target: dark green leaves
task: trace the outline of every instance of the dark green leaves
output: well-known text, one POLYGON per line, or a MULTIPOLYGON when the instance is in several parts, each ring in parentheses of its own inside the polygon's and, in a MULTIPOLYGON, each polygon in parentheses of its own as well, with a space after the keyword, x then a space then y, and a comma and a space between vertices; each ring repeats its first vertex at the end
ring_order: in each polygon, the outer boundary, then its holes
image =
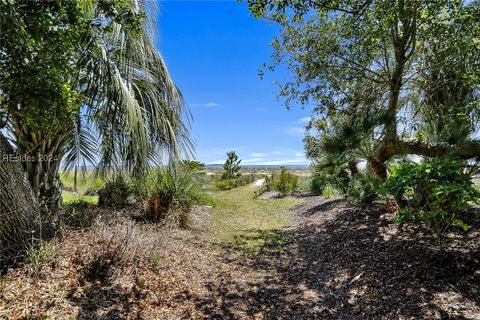
POLYGON ((446 157, 442 157, 420 163, 404 162, 394 169, 391 175, 380 188, 380 193, 385 196, 391 195, 402 204, 396 218, 397 222, 412 221, 426 224, 440 238, 450 225, 457 225, 466 230, 469 227, 456 216, 459 212, 466 209, 473 203, 478 203, 480 195, 473 185, 469 169, 466 162, 446 157))

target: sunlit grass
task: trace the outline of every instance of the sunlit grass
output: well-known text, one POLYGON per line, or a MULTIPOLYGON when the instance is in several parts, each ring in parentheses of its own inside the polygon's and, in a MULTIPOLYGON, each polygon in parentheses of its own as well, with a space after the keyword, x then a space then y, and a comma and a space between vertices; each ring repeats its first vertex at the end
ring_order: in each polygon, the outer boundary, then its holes
MULTIPOLYGON (((102 188, 104 184, 104 180, 99 177, 95 176, 93 171, 89 171, 83 175, 79 174, 77 177, 77 183, 76 187, 78 192, 82 194, 89 189, 98 190, 102 188)), ((74 189, 75 185, 74 175, 71 173, 67 174, 63 171, 60 175, 61 180, 64 185, 64 188, 72 190, 74 189)))
POLYGON ((98 202, 98 196, 91 196, 81 195, 74 193, 66 191, 63 191, 62 195, 63 201, 64 204, 68 204, 77 201, 82 200, 92 204, 97 204, 98 202))
POLYGON ((216 240, 223 244, 237 251, 245 253, 249 255, 254 254, 260 249, 267 245, 273 249, 282 245, 285 240, 281 235, 280 230, 291 222, 293 218, 293 213, 290 209, 299 201, 291 198, 287 198, 267 200, 254 199, 254 188, 251 186, 245 186, 231 190, 214 192, 214 195, 217 205, 213 213, 213 217, 211 233, 216 240))
POLYGON ((104 181, 100 178, 94 175, 93 171, 89 171, 84 175, 79 175, 77 178, 76 190, 75 187, 74 174, 67 174, 63 171, 60 175, 60 177, 64 186, 64 189, 62 193, 63 203, 68 204, 80 200, 86 201, 92 204, 98 204, 98 196, 92 195, 84 195, 84 193, 90 190, 97 191, 101 189, 104 185, 104 181))

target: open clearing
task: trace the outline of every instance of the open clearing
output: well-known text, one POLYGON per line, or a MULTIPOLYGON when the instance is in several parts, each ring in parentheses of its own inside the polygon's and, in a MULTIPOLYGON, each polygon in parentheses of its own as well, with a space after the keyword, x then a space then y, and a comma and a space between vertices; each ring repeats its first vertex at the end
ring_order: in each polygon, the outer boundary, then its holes
POLYGON ((449 234, 449 245, 444 256, 439 256, 429 236, 422 227, 401 227, 392 224, 382 204, 376 204, 364 209, 355 209, 340 199, 316 197, 253 200, 253 185, 216 193, 217 208, 197 208, 195 230, 182 230, 162 227, 133 219, 125 213, 104 212, 94 226, 85 230, 68 230, 47 246, 39 270, 33 270, 32 263, 12 270, 0 282, 0 319, 180 319, 392 319, 480 319, 480 247, 477 229, 466 234, 454 231, 449 234), (117 263, 98 264, 98 258, 109 239, 129 233, 133 235, 125 250, 127 254, 117 263))

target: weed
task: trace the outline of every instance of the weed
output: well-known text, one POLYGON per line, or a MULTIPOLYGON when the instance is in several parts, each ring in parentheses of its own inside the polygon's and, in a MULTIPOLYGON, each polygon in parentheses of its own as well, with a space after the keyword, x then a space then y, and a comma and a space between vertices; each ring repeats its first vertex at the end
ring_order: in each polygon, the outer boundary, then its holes
POLYGON ((26 261, 29 267, 29 270, 32 275, 38 275, 40 272, 44 264, 52 255, 53 250, 51 246, 48 242, 44 241, 40 241, 32 238, 32 244, 26 255, 26 261))

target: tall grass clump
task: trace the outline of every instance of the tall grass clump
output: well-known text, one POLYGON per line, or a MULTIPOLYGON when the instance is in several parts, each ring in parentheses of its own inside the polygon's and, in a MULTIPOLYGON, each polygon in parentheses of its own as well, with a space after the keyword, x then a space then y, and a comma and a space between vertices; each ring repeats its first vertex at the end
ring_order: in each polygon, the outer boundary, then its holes
POLYGON ((145 209, 146 213, 146 217, 154 221, 165 222, 172 222, 184 228, 189 226, 190 219, 189 214, 194 205, 208 203, 208 198, 204 191, 204 187, 207 182, 204 166, 198 163, 194 163, 191 161, 183 161, 172 165, 154 170, 149 177, 145 178, 143 185, 140 183, 135 187, 138 192, 148 195, 145 209))
POLYGON ((342 194, 341 191, 340 191, 333 186, 329 184, 322 189, 322 196, 327 199, 334 197, 340 196, 342 194))

